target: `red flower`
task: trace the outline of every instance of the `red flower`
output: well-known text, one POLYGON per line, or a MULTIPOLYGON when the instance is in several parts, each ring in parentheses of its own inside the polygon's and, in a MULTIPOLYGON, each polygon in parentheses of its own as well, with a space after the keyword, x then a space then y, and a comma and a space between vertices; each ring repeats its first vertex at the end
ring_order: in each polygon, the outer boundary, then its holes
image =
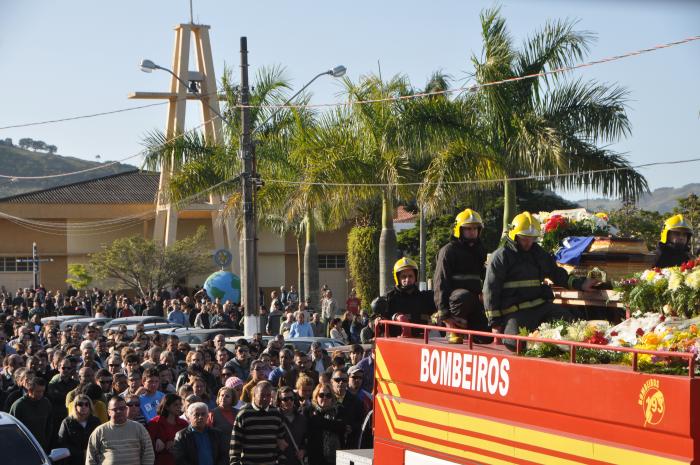
POLYGON ((642 328, 638 328, 636 331, 636 335, 639 337, 643 336, 644 334, 644 332, 642 328))
POLYGON ((592 344, 604 345, 608 345, 608 340, 605 338, 604 333, 600 331, 597 331, 585 341, 584 342, 592 344))
POLYGON ((664 315, 661 315, 659 319, 660 322, 664 322, 666 318, 665 317, 664 315))
POLYGON ((554 215, 548 219, 548 220, 545 224, 544 229, 545 233, 549 232, 554 231, 562 227, 566 226, 567 222, 566 218, 559 215, 554 215))
POLYGON ((616 331, 612 331, 610 334, 611 337, 615 337, 619 335, 620 334, 616 331))

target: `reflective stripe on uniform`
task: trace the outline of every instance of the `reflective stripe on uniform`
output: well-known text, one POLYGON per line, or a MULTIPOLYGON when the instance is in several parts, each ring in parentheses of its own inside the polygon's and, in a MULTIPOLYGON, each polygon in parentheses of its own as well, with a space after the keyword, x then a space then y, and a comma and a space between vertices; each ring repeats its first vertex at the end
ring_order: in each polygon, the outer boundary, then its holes
POLYGON ((542 284, 540 280, 520 280, 516 281, 508 281, 503 284, 502 288, 505 289, 521 288, 530 287, 538 287, 542 284))
POLYGON ((455 274, 457 275, 452 275, 451 278, 455 280, 474 280, 481 281, 481 277, 479 275, 469 274, 455 274))
POLYGON ((540 298, 529 301, 525 301, 502 310, 486 310, 486 314, 487 318, 491 319, 517 312, 517 311, 536 307, 544 304, 547 300, 540 298))

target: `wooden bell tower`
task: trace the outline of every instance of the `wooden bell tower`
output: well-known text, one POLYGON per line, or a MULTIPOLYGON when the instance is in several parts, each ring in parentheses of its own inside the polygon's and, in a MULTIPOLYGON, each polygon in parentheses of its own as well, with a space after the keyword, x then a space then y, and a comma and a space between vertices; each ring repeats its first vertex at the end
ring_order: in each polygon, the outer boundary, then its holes
MULTIPOLYGON (((169 92, 134 92, 129 95, 129 99, 168 99, 166 130, 166 138, 170 139, 185 131, 186 104, 190 100, 199 101, 205 140, 215 143, 222 143, 222 122, 213 111, 220 114, 218 96, 209 35, 210 26, 190 23, 176 25, 172 67, 172 73, 169 92), (190 70, 190 53, 193 41, 196 70, 190 70), (197 86, 197 93, 190 92, 182 82, 197 86)), ((223 202, 221 197, 210 194, 208 203, 191 203, 178 212, 164 194, 172 174, 178 170, 177 162, 173 153, 169 163, 161 165, 160 179, 153 236, 154 240, 167 246, 173 244, 177 237, 177 229, 178 215, 190 216, 196 212, 210 212, 215 249, 228 248, 234 256, 232 267, 237 268, 239 251, 237 236, 233 221, 224 219, 222 215, 223 202)))

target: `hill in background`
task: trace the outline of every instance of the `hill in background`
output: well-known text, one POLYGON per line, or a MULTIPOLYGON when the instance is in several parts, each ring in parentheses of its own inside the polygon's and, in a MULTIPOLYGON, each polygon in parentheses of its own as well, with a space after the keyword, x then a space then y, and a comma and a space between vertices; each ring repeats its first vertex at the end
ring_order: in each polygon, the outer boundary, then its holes
MULTIPOLYGON (((84 160, 76 158, 26 150, 15 146, 0 145, 0 174, 14 176, 41 176, 78 171, 102 165, 108 164, 109 162, 102 163, 84 160)), ((4 178, 0 178, 0 198, 11 196, 19 194, 97 178, 132 170, 137 168, 131 165, 118 163, 103 168, 79 174, 62 177, 34 180, 18 180, 14 181, 4 178)))
MULTIPOLYGON (((662 213, 667 213, 672 211, 677 205, 677 198, 685 198, 692 193, 700 195, 700 183, 692 183, 679 188, 675 188, 665 187, 656 189, 649 194, 642 196, 638 203, 639 208, 646 210, 655 211, 662 213)), ((609 211, 615 209, 620 208, 622 201, 615 199, 596 198, 579 200, 575 203, 592 211, 609 211)))

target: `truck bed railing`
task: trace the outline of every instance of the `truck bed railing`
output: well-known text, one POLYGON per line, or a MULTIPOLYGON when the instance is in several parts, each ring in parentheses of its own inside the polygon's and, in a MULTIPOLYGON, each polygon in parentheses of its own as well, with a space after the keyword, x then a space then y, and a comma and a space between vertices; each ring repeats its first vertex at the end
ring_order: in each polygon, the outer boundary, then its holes
MULTIPOLYGON (((576 364, 576 352, 578 348, 627 353, 632 355, 632 371, 638 371, 638 355, 649 355, 658 357, 686 359, 688 363, 688 377, 695 378, 695 354, 688 352, 679 352, 644 350, 627 347, 611 346, 572 341, 549 339, 545 338, 505 334, 453 328, 447 328, 443 326, 436 326, 381 319, 379 323, 383 329, 383 334, 379 337, 388 338, 394 338, 388 335, 389 326, 394 326, 404 328, 420 329, 424 330, 423 341, 426 346, 430 344, 429 331, 434 331, 455 333, 467 336, 467 343, 469 350, 473 350, 473 336, 481 336, 490 337, 502 342, 504 339, 528 342, 546 343, 560 346, 562 345, 569 346, 570 355, 569 362, 576 364)), ((515 354, 520 355, 520 344, 516 343, 515 354)))

